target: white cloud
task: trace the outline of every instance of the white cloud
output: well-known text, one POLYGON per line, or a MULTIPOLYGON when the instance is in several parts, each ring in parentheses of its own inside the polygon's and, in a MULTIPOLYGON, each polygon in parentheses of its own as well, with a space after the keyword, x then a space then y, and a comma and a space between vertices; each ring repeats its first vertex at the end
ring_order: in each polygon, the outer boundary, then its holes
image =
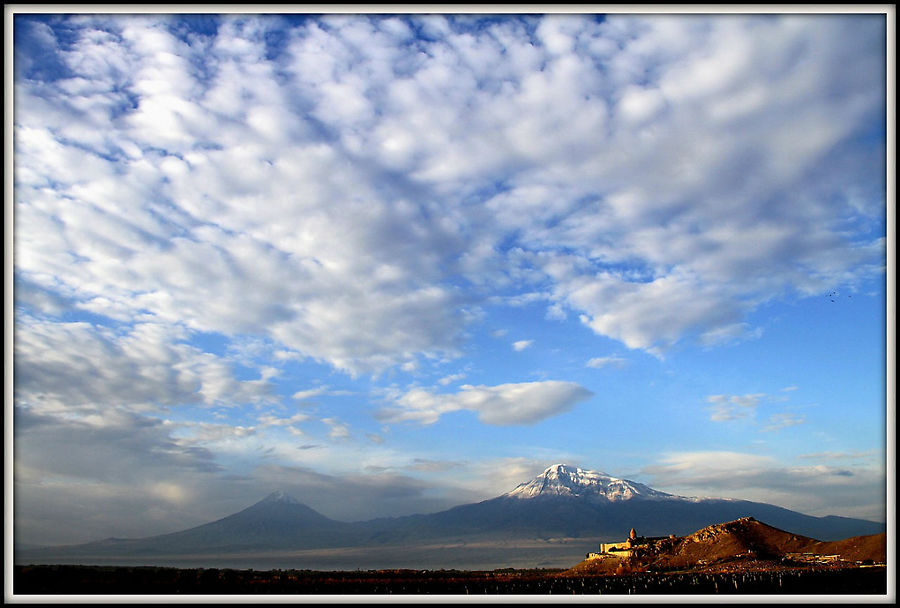
POLYGON ((310 417, 310 416, 301 412, 299 412, 291 416, 285 418, 281 418, 271 415, 263 415, 258 417, 258 419, 260 426, 291 426, 299 422, 307 421, 310 417))
POLYGON ((710 409, 711 413, 710 420, 719 422, 750 418, 755 417, 756 409, 761 400, 765 399, 768 395, 761 394, 733 395, 709 395, 706 400, 713 405, 710 409))
POLYGON ((269 400, 271 387, 263 372, 259 380, 237 380, 231 362, 181 342, 184 335, 164 325, 152 323, 138 324, 124 331, 82 322, 61 323, 19 316, 16 329, 15 357, 17 402, 50 409, 122 405, 151 407, 194 404, 231 406, 269 400))
MULTIPOLYGON (((748 420, 755 423, 758 407, 762 402, 773 403, 779 403, 788 401, 789 397, 782 395, 770 395, 763 393, 755 393, 743 395, 726 395, 722 394, 710 395, 705 400, 713 406, 707 408, 710 412, 710 420, 716 422, 726 422, 738 420, 748 420)), ((805 416, 789 412, 776 412, 768 415, 767 422, 758 429, 764 432, 770 432, 805 423, 805 416)), ((787 387, 791 389, 796 387, 787 387)))
POLYGON ((703 345, 714 346, 726 343, 759 338, 762 334, 762 328, 755 328, 751 329, 747 323, 737 323, 730 325, 726 325, 704 332, 698 337, 698 341, 703 345))
MULTIPOLYGON (((192 421, 183 421, 176 423, 164 419, 163 424, 169 429, 173 437, 185 438, 194 443, 207 446, 252 436, 257 434, 257 428, 215 423, 192 421)), ((261 416, 259 422, 259 426, 264 427, 273 424, 279 424, 277 420, 267 416, 261 416)))
POLYGON ((509 18, 465 33, 439 15, 420 19, 439 39, 405 44, 404 21, 330 15, 288 32, 285 53, 268 55, 265 36, 284 22, 235 16, 223 18, 215 35, 184 42, 155 16, 86 17, 72 25, 73 43, 59 56, 71 76, 55 82, 17 81, 17 273, 39 288, 72 298, 79 308, 125 320, 147 317, 201 331, 263 335, 300 354, 356 374, 408 363, 422 353, 458 354, 469 305, 490 294, 459 291, 459 278, 481 287, 519 285, 525 294, 550 280, 551 313, 560 319, 571 308, 596 332, 633 347, 660 353, 689 335, 706 342, 755 336, 742 318, 767 299, 813 292, 883 270, 884 245, 860 228, 883 213, 882 191, 870 144, 854 136, 883 110, 883 75, 860 68, 878 51, 878 19, 851 17, 610 16, 603 22, 560 14, 538 19, 534 42, 521 18, 509 18), (567 276, 557 275, 550 263, 563 249, 578 262, 567 276), (850 231, 822 219, 853 217, 850 231), (496 248, 515 234, 515 247, 496 248))
POLYGON ((703 287, 692 280, 671 276, 660 277, 650 282, 633 282, 605 273, 591 278, 580 278, 561 285, 560 290, 566 292, 564 297, 569 305, 586 312, 581 317, 582 321, 597 333, 618 339, 630 348, 642 348, 652 352, 659 346, 664 348, 673 345, 684 335, 717 324, 732 324, 741 314, 740 305, 729 301, 711 287, 703 287))
POLYGON ((588 367, 599 369, 605 367, 615 367, 619 368, 624 367, 627 363, 627 359, 617 356, 608 356, 606 357, 600 357, 590 358, 585 365, 588 367))
POLYGON ((643 123, 656 117, 666 104, 665 97, 659 89, 647 89, 632 85, 623 92, 622 97, 619 101, 618 109, 623 115, 623 119, 630 123, 643 123))
POLYGON ((521 340, 513 343, 512 346, 515 351, 520 352, 528 348, 533 344, 534 340, 521 340))
POLYGON ((787 412, 773 414, 769 417, 767 425, 762 429, 765 431, 775 431, 805 423, 805 416, 800 416, 787 412))
POLYGON ((322 422, 328 426, 329 430, 329 437, 333 439, 342 440, 350 438, 350 433, 348 424, 335 418, 322 418, 322 422))
POLYGON ((479 419, 486 424, 505 426, 510 425, 533 424, 552 416, 568 411, 578 403, 588 399, 594 394, 575 383, 559 381, 545 381, 492 386, 479 386, 463 385, 459 393, 436 394, 424 389, 418 388, 394 396, 391 403, 378 412, 381 418, 390 422, 413 421, 422 424, 434 424, 444 414, 464 410, 477 412, 479 419))
MULTIPOLYGON (((300 119, 286 106, 289 92, 275 82, 272 66, 260 60, 261 38, 233 24, 220 28, 220 43, 210 52, 223 54, 218 81, 194 81, 191 66, 176 53, 189 57, 197 51, 183 46, 151 20, 122 18, 126 46, 114 52, 143 67, 131 87, 140 100, 134 113, 106 120, 112 144, 139 150, 162 146, 169 154, 143 154, 139 161, 122 163, 83 151, 82 142, 58 139, 46 129, 21 127, 19 154, 23 174, 52 176, 57 190, 40 212, 32 203, 23 205, 25 239, 19 269, 43 284, 57 276, 81 293, 81 306, 120 318, 131 319, 139 311, 148 311, 163 322, 183 322, 193 329, 231 333, 236 330, 271 335, 289 347, 350 371, 381 368, 423 351, 453 351, 459 325, 452 292, 438 284, 441 278, 425 267, 430 255, 400 254, 403 248, 424 250, 428 241, 445 245, 449 241, 415 219, 419 207, 392 197, 380 200, 371 183, 348 176, 325 183, 319 178, 345 164, 325 146, 273 141, 270 133, 254 134, 218 116, 247 112, 250 126, 267 124, 263 107, 277 106, 280 134, 300 119), (139 189, 123 201, 120 189, 109 187, 123 175, 139 189), (251 106, 229 108, 224 99, 233 105, 249 90, 251 106), (334 200, 359 209, 360 214, 336 211, 334 200), (62 220, 47 232, 52 223, 28 228, 46 216, 62 220), (301 198, 294 184, 321 184, 318 190, 306 188, 301 198), (76 195, 79 205, 64 204, 64 195, 76 195), (55 232, 60 234, 59 248, 49 250, 55 232), (128 268, 109 262, 129 256, 128 268), (30 233, 45 243, 31 246, 30 233), (218 92, 223 87, 236 87, 241 91, 218 92), (72 267, 72 252, 82 260, 72 267), (216 225, 199 223, 214 216, 216 225), (364 335, 367 326, 379 336, 364 335), (258 207, 260 201, 281 202, 258 207), (251 105, 263 99, 268 106, 251 105)), ((61 94, 55 112, 72 114, 61 94)), ((25 116, 36 124, 47 123, 47 115, 25 116)), ((91 71, 84 75, 98 83, 103 74, 91 71)))
POLYGON ((466 374, 464 373, 457 373, 455 374, 451 374, 443 377, 438 380, 438 384, 442 386, 446 386, 459 380, 465 378, 466 374))
POLYGON ((329 392, 329 387, 325 386, 315 388, 297 391, 292 396, 293 399, 300 401, 307 400, 315 397, 329 392))

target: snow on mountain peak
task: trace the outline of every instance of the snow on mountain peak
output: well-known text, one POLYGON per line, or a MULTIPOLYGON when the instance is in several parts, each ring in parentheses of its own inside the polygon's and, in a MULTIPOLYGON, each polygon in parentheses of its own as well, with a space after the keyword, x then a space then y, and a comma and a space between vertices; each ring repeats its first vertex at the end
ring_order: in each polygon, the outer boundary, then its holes
POLYGON ((294 498, 281 490, 277 490, 266 497, 262 502, 267 503, 297 504, 300 504, 299 501, 294 498))
POLYGON ((643 484, 614 477, 604 472, 592 471, 565 464, 556 464, 547 468, 542 474, 527 482, 521 484, 503 497, 523 499, 557 496, 566 497, 583 497, 591 499, 605 499, 611 501, 629 500, 635 498, 665 498, 673 496, 657 491, 643 484))

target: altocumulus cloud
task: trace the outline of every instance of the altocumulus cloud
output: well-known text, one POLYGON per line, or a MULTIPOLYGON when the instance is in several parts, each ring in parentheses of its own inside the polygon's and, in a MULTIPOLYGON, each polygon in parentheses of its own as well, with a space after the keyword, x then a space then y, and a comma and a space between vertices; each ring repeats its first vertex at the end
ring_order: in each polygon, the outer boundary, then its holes
POLYGON ((812 294, 839 279, 851 281, 882 269, 883 242, 867 230, 882 208, 883 170, 866 159, 879 143, 853 135, 884 108, 882 74, 855 67, 881 45, 878 19, 855 16, 827 18, 586 17, 558 15, 483 21, 436 16, 401 18, 335 16, 302 21, 289 28, 280 17, 223 16, 212 29, 183 34, 170 18, 151 16, 82 17, 23 26, 59 62, 53 74, 20 65, 16 83, 17 277, 59 310, 53 295, 69 297, 70 306, 125 323, 148 319, 196 331, 265 336, 288 349, 352 373, 376 371, 426 355, 459 353, 465 325, 490 292, 542 284, 550 311, 574 310, 593 331, 655 353, 691 334, 704 341, 754 332, 741 319, 763 301, 789 293, 812 294), (822 217, 847 217, 841 226, 820 221, 822 217), (280 34, 284 46, 271 47, 272 34, 280 34))
POLYGON ((209 405, 235 405, 271 399, 269 383, 264 379, 241 381, 235 379, 231 362, 179 341, 185 335, 168 326, 156 323, 139 323, 120 331, 84 322, 55 322, 23 316, 17 319, 15 347, 16 366, 15 391, 17 401, 39 410, 72 410, 84 406, 92 408, 109 404, 150 408, 197 403, 209 405))
POLYGON ((504 426, 511 425, 532 424, 569 410, 575 405, 592 397, 592 392, 572 382, 554 381, 505 384, 496 386, 480 386, 464 385, 458 393, 437 394, 419 387, 393 397, 391 404, 378 411, 379 418, 392 422, 413 421, 423 424, 434 424, 443 414, 463 410, 477 412, 479 420, 487 424, 504 426))
POLYGON ((720 422, 746 418, 754 416, 759 402, 768 395, 762 394, 732 395, 711 395, 706 398, 707 402, 713 404, 709 409, 711 413, 710 420, 720 422))

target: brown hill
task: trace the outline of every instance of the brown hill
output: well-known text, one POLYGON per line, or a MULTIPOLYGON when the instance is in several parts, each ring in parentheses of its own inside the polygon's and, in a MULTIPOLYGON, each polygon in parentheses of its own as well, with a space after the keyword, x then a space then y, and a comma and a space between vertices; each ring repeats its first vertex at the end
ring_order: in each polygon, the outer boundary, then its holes
POLYGON ((869 560, 879 563, 884 563, 886 558, 886 533, 854 537, 844 540, 819 543, 819 554, 839 554, 844 561, 864 561, 869 560))
POLYGON ((886 554, 886 534, 855 537, 839 541, 825 542, 780 530, 749 517, 709 526, 687 536, 658 539, 638 539, 628 556, 605 556, 586 559, 566 574, 601 574, 637 570, 663 570, 693 568, 705 569, 738 563, 747 568, 769 568, 774 566, 870 561, 883 564, 886 554))

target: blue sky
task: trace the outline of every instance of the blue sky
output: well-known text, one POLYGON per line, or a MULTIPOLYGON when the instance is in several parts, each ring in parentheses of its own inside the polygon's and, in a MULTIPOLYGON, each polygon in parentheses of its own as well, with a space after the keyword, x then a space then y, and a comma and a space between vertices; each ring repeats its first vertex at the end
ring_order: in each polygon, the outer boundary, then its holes
POLYGON ((887 245, 885 15, 243 15, 14 15, 15 525, 21 542, 59 543, 164 533, 227 515, 280 488, 334 519, 354 520, 435 510, 500 495, 558 461, 598 470, 678 494, 758 499, 817 515, 835 514, 885 520, 885 322, 887 245))

